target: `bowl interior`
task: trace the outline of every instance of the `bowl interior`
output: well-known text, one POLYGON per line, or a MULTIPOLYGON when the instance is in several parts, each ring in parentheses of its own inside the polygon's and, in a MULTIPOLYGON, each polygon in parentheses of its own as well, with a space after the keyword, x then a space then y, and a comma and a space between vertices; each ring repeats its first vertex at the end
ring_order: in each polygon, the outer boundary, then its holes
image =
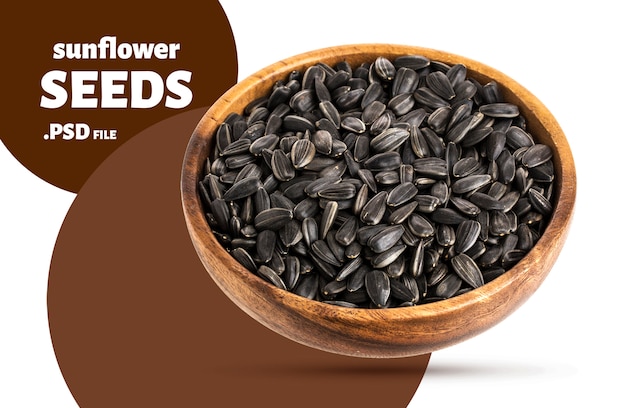
POLYGON ((210 275, 229 298, 248 314, 269 328, 297 342, 330 352, 361 357, 401 357, 428 353, 452 345, 476 335, 498 323, 525 302, 547 276, 565 241, 573 211, 576 189, 575 169, 568 143, 556 120, 542 103, 526 89, 497 70, 467 58, 427 48, 382 44, 364 44, 329 48, 306 53, 275 63, 240 82, 223 95, 205 114, 192 135, 185 156, 181 182, 183 209, 192 241, 200 258, 210 275), (348 61, 353 67, 381 56, 392 58, 407 54, 417 54, 449 64, 463 63, 471 76, 483 84, 493 80, 498 83, 505 100, 518 105, 527 122, 527 129, 537 141, 552 147, 555 172, 553 215, 539 241, 521 261, 503 275, 479 288, 458 296, 432 303, 402 308, 370 310, 344 308, 309 300, 277 288, 251 273, 234 260, 219 243, 207 224, 197 189, 209 152, 214 148, 214 132, 230 112, 241 112, 251 101, 268 94, 275 82, 284 79, 292 70, 302 70, 321 61, 332 66, 341 61, 348 61))

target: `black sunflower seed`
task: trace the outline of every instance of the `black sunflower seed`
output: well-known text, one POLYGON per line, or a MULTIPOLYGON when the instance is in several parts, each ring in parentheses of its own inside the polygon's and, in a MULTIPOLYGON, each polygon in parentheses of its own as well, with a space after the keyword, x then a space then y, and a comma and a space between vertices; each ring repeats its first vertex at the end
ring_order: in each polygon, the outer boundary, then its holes
POLYGON ((400 239, 404 233, 404 227, 401 225, 393 225, 385 228, 370 238, 367 242, 368 247, 372 249, 376 253, 380 253, 388 250, 394 246, 400 239))
POLYGON ((269 208, 260 212, 255 216, 254 221, 255 228, 259 231, 267 229, 277 231, 289 222, 293 217, 293 212, 289 209, 278 207, 273 208, 269 208))
POLYGON ((370 225, 374 225, 379 223, 382 219, 385 213, 386 207, 386 202, 389 194, 385 191, 381 191, 369 200, 363 207, 360 212, 360 218, 363 223, 370 225))
POLYGON ((387 152, 395 150, 399 147, 409 138, 410 134, 407 129, 392 127, 386 129, 370 140, 370 148, 376 153, 387 152))
POLYGON ((451 259, 451 265, 453 269, 460 278, 474 288, 484 285, 484 280, 481 271, 472 258, 465 254, 459 254, 451 259))
POLYGON ((224 192, 223 197, 224 201, 229 201, 238 200, 252 195, 256 193, 262 186, 260 179, 255 177, 249 177, 234 183, 229 189, 224 192))
POLYGON ((378 269, 374 269, 366 274, 364 281, 368 296, 377 307, 382 308, 387 302, 391 293, 390 281, 388 276, 382 271, 378 269))
POLYGON ((496 102, 494 103, 486 104, 479 107, 479 111, 484 114, 491 117, 500 118, 513 118, 519 116, 519 108, 515 105, 510 103, 496 102))
POLYGON ((258 275, 274 285, 279 288, 285 290, 287 289, 285 284, 278 273, 269 267, 265 265, 261 265, 257 271, 258 275))
POLYGON ((413 183, 409 182, 405 182, 399 184, 391 190, 388 194, 387 200, 387 204, 391 207, 397 207, 406 203, 414 197, 418 193, 418 189, 413 183))
POLYGON ((465 220, 458 225, 456 231, 456 240, 454 246, 456 253, 460 254, 465 252, 469 249, 475 244, 479 237, 481 226, 479 222, 475 220, 465 220))

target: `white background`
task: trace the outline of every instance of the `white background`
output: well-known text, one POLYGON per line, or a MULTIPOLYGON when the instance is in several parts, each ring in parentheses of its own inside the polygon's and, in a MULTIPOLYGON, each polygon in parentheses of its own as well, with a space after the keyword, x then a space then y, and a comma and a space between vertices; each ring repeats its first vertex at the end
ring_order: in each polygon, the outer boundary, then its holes
MULTIPOLYGON (((526 304, 498 326, 464 343, 433 354, 425 377, 409 406, 482 407, 569 406, 624 407, 623 386, 625 359, 624 296, 626 281, 624 246, 625 210, 619 194, 624 189, 625 135, 623 100, 626 94, 624 71, 624 16, 616 3, 602 0, 591 2, 528 1, 522 2, 468 1, 397 1, 347 2, 320 0, 314 2, 272 1, 248 2, 221 0, 233 30, 238 51, 240 79, 280 59, 316 48, 349 43, 382 42, 422 46, 439 49, 478 60, 507 74, 535 94, 553 113, 570 141, 578 172, 578 193, 575 218, 564 250, 546 281, 526 304)), ((46 314, 46 291, 48 268, 56 237, 74 195, 45 183, 21 166, 2 144, 0 158, 0 407, 77 407, 59 372, 50 342, 46 314)))

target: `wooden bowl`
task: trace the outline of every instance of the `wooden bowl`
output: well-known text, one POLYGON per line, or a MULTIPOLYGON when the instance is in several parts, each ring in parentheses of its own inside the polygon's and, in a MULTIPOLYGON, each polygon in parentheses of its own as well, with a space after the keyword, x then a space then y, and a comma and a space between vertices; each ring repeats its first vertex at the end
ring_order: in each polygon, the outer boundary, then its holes
POLYGON ((576 177, 573 159, 567 140, 556 120, 544 105, 526 89, 497 70, 467 58, 431 49, 408 46, 381 44, 363 44, 336 47, 308 52, 276 63, 252 75, 231 88, 204 115, 192 135, 185 155, 181 184, 183 210, 190 236, 200 258, 210 275, 225 294, 245 312, 270 329, 290 339, 311 347, 343 355, 373 358, 405 357, 426 354, 466 340, 490 328, 511 314, 533 294, 547 276, 564 244, 573 214, 576 190, 576 177), (213 136, 216 128, 230 112, 241 112, 248 103, 268 93, 273 84, 295 70, 302 69, 322 61, 332 66, 344 59, 354 67, 363 62, 372 62, 378 55, 391 59, 404 54, 418 54, 450 64, 464 63, 468 70, 468 75, 483 83, 494 80, 499 84, 505 99, 518 105, 522 114, 526 117, 529 131, 538 142, 549 145, 554 150, 555 184, 553 214, 540 240, 518 264, 501 276, 479 288, 446 300, 409 307, 371 310, 339 307, 304 298, 273 286, 242 267, 222 247, 211 232, 202 209, 197 187, 209 149, 213 147, 213 136))

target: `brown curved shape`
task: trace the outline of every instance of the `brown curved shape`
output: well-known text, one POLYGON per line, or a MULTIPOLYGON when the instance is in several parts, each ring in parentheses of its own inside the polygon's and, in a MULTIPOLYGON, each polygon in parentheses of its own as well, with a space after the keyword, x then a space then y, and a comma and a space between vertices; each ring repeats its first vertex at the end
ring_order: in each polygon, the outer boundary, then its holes
POLYGON ((576 174, 573 158, 565 135, 554 117, 536 97, 519 84, 499 71, 467 58, 431 49, 401 45, 363 44, 322 49, 283 60, 263 69, 234 86, 208 110, 193 133, 186 152, 181 182, 183 209, 190 235, 200 259, 213 279, 229 298, 248 314, 269 328, 297 342, 326 351, 345 355, 374 358, 406 357, 429 353, 466 340, 490 328, 508 316, 527 300, 541 284, 553 266, 565 242, 573 214, 576 192, 576 174), (343 59, 355 65, 383 56, 390 58, 406 54, 418 54, 447 63, 464 63, 472 77, 483 83, 493 80, 497 81, 506 99, 519 106, 528 123, 528 129, 539 142, 549 145, 553 149, 556 177, 555 204, 551 220, 540 240, 524 259, 502 276, 479 288, 450 299, 414 307, 374 310, 342 308, 303 298, 272 286, 240 266, 221 246, 213 236, 204 218, 196 188, 204 161, 211 147, 216 126, 232 111, 241 111, 247 103, 267 93, 271 86, 294 69, 302 69, 321 61, 332 65, 343 59))
POLYGON ((39 178, 57 187, 77 193, 88 178, 108 156, 144 129, 161 120, 193 109, 204 108, 211 104, 237 80, 238 65, 236 45, 228 18, 218 0, 198 2, 186 1, 177 2, 175 7, 150 7, 138 2, 112 2, 97 10, 97 23, 84 6, 84 2, 76 0, 65 0, 60 3, 39 3, 34 13, 32 4, 25 2, 13 2, 5 23, 0 28, 2 37, 13 39, 4 43, 3 77, 9 79, 3 82, 3 93, 8 96, 3 101, 3 122, 2 143, 22 165, 39 178), (116 36, 118 45, 125 43, 177 43, 182 46, 174 59, 161 60, 157 58, 55 59, 52 56, 55 43, 97 43, 106 35, 116 36), (123 90, 115 92, 114 98, 128 98, 128 108, 102 108, 102 94, 114 89, 103 89, 101 71, 143 71, 147 70, 159 75, 164 82, 165 90, 162 101, 149 109, 131 108, 132 81, 130 72, 126 81, 115 81, 123 90), (60 134, 54 141, 43 137, 50 132, 51 123, 66 124, 82 123, 89 126, 92 132, 97 129, 117 132, 114 139, 100 140, 89 137, 85 140, 62 140, 60 134), (173 109, 165 106, 165 97, 172 94, 165 84, 168 76, 179 69, 192 72, 191 83, 185 84, 194 95, 189 105, 182 109, 173 109), (53 70, 64 71, 67 77, 64 83, 57 83, 68 92, 68 102, 55 109, 40 108, 40 97, 48 95, 42 86, 42 76, 53 70), (95 87, 86 97, 97 99, 99 108, 71 108, 71 93, 78 90, 71 83, 72 71, 93 71, 98 81, 87 81, 95 87), (45 27, 44 35, 31 35, 32 27, 45 27), (28 16, 28 24, 17 16, 28 16))
POLYGON ((191 132, 206 111, 206 106, 166 119, 142 131, 103 162, 80 190, 64 221, 55 246, 50 269, 47 301, 51 340, 63 377, 80 408, 265 407, 317 408, 322 406, 407 407, 424 375, 430 354, 404 359, 359 359, 324 352, 298 344, 269 330, 246 315, 225 296, 208 276, 190 241, 181 208, 179 188, 181 161, 191 132))

